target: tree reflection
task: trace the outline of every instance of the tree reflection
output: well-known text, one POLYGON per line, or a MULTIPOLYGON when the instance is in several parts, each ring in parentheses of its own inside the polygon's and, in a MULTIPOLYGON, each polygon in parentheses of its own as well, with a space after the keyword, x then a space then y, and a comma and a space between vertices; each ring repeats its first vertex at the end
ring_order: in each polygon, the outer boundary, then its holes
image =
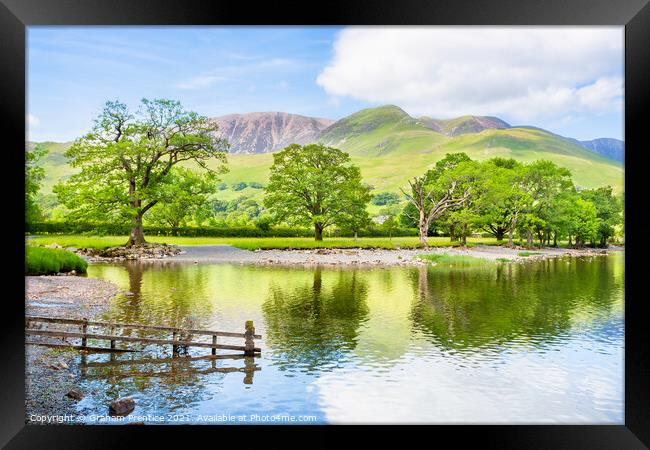
POLYGON ((212 308, 206 288, 209 273, 198 266, 190 268, 179 264, 154 262, 130 261, 123 264, 128 280, 129 290, 114 302, 105 318, 125 323, 141 323, 151 325, 159 325, 200 328, 209 320, 212 308))
POLYGON ((368 308, 366 303, 368 288, 366 281, 353 270, 340 270, 336 272, 326 272, 324 278, 323 269, 319 267, 313 271, 313 283, 300 286, 283 286, 276 282, 270 287, 268 296, 262 306, 267 332, 266 340, 280 357, 280 366, 285 368, 297 366, 308 372, 338 362, 352 349, 356 346, 359 326, 367 318, 368 308))
POLYGON ((612 306, 621 296, 613 293, 622 289, 622 284, 613 277, 614 260, 606 257, 588 259, 557 259, 519 265, 510 264, 478 269, 449 270, 425 265, 409 273, 415 297, 410 316, 415 329, 424 333, 439 346, 446 349, 472 351, 502 343, 516 341, 530 345, 540 346, 555 340, 581 320, 584 312, 588 311, 589 320, 610 319, 612 306))

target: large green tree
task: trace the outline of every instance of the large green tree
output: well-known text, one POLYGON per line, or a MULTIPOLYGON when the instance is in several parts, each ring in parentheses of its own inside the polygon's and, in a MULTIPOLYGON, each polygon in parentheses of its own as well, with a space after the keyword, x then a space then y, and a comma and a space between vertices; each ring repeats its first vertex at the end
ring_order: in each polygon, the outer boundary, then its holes
POLYGON ((519 222, 520 231, 526 236, 527 243, 531 247, 533 233, 537 233, 541 244, 549 239, 551 233, 554 229, 553 225, 556 220, 557 202, 564 194, 575 190, 569 169, 557 166, 554 162, 544 160, 538 160, 525 166, 520 186, 531 198, 524 211, 526 219, 519 222))
POLYGON ((129 220, 132 225, 127 246, 142 245, 145 241, 143 230, 143 215, 167 196, 170 172, 175 165, 185 162, 193 162, 205 170, 216 173, 225 171, 227 142, 216 135, 217 125, 194 112, 186 111, 178 101, 159 99, 152 100, 142 99, 139 111, 131 112, 125 104, 110 100, 96 119, 92 131, 75 142, 66 153, 73 167, 81 169, 70 180, 55 187, 59 200, 70 209, 73 218, 84 218, 92 220, 113 219, 129 220), (209 161, 218 162, 212 169, 206 165, 209 161))
POLYGON ((600 247, 606 247, 608 239, 614 235, 616 226, 622 224, 623 220, 623 210, 622 199, 614 195, 611 186, 606 186, 595 189, 587 190, 583 190, 580 194, 582 198, 591 202, 595 205, 598 221, 598 228, 597 233, 600 247))
POLYGON ((324 229, 329 226, 363 222, 367 220, 366 206, 370 199, 369 188, 363 185, 359 168, 350 164, 350 156, 340 150, 319 144, 301 145, 293 144, 273 155, 274 161, 271 168, 270 181, 266 188, 265 205, 276 220, 298 225, 313 226, 316 240, 321 242, 324 229))
POLYGON ((508 233, 509 245, 513 246, 513 234, 520 216, 532 200, 528 192, 524 189, 523 182, 524 166, 513 159, 495 158, 487 161, 483 166, 486 175, 485 179, 486 187, 482 196, 474 202, 479 216, 476 223, 478 227, 494 235, 498 240, 502 240, 508 233))
POLYGON ((448 154, 442 159, 437 162, 434 168, 429 170, 424 174, 408 181, 409 189, 402 189, 403 193, 413 206, 415 211, 418 227, 420 244, 428 248, 428 231, 432 222, 443 216, 447 211, 461 206, 468 201, 475 187, 474 182, 479 173, 478 164, 470 159, 465 153, 448 154))
POLYGON ((25 220, 26 224, 33 222, 41 217, 41 212, 36 200, 36 196, 41 186, 42 181, 44 177, 44 169, 38 165, 39 161, 47 154, 47 150, 41 145, 37 144, 33 149, 25 148, 25 220))

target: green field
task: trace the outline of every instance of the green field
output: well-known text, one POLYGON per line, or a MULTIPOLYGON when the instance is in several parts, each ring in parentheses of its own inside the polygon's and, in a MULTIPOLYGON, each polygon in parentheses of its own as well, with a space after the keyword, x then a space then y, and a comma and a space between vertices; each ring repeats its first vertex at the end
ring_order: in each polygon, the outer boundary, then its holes
MULTIPOLYGON (((320 242, 316 241, 312 238, 221 238, 199 237, 165 237, 154 236, 145 238, 151 243, 163 243, 177 245, 230 245, 242 249, 250 250, 261 249, 298 249, 321 248, 414 248, 419 246, 418 237, 370 238, 359 238, 355 242, 354 238, 326 238, 320 242)), ((71 247, 78 248, 105 248, 123 245, 127 240, 127 236, 91 236, 69 235, 44 235, 31 238, 26 241, 30 246, 43 246, 55 243, 65 248, 71 247)), ((443 247, 448 246, 458 246, 459 242, 451 242, 450 237, 428 237, 429 246, 443 247)), ((498 244, 494 238, 468 238, 468 246, 479 244, 498 244)))

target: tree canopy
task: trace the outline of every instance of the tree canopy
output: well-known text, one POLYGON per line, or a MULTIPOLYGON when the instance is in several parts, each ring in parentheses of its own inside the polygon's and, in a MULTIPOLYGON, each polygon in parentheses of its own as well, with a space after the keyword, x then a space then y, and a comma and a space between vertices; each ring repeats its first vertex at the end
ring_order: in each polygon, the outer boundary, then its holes
POLYGON ((182 167, 173 167, 160 188, 159 203, 157 207, 152 209, 147 218, 151 223, 169 226, 174 233, 180 226, 185 226, 188 220, 194 219, 195 222, 200 223, 211 215, 210 205, 208 203, 208 196, 216 191, 215 175, 211 172, 200 174, 182 167))
POLYGON ((370 200, 369 187, 362 184, 359 168, 350 164, 350 156, 340 150, 318 144, 304 145, 293 144, 273 155, 274 161, 270 171, 271 173, 264 203, 276 221, 281 221, 296 225, 313 226, 316 240, 322 240, 323 229, 334 224, 355 226, 360 223, 366 223, 368 219, 366 205, 370 200))
POLYGON ((173 166, 185 162, 193 162, 205 170, 216 174, 225 172, 227 142, 216 135, 217 125, 194 112, 186 111, 178 101, 159 99, 143 99, 139 109, 132 113, 126 105, 117 101, 108 101, 95 121, 92 131, 76 141, 66 152, 72 166, 81 169, 66 182, 58 184, 55 188, 59 201, 71 210, 71 217, 95 220, 131 221, 131 232, 127 245, 140 245, 145 242, 142 224, 144 214, 168 195, 169 184, 174 178, 169 174, 173 166), (215 168, 208 168, 207 163, 211 160, 219 162, 215 168))
POLYGON ((427 236, 431 222, 438 219, 449 210, 460 207, 468 201, 476 187, 476 180, 480 175, 478 163, 474 162, 464 153, 446 154, 446 157, 437 162, 434 168, 429 170, 423 175, 409 180, 409 190, 401 190, 416 210, 420 242, 424 247, 428 246, 427 236))

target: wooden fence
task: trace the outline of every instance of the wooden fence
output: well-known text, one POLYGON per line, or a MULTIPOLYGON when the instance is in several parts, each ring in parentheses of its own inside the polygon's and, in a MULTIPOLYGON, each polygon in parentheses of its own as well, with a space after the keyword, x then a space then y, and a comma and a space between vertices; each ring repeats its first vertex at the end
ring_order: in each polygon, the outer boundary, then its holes
MULTIPOLYGON (((216 350, 220 349, 242 351, 245 356, 254 356, 261 353, 261 349, 255 346, 255 339, 261 339, 261 335, 256 335, 253 321, 246 321, 244 333, 191 329, 171 327, 96 321, 81 319, 72 319, 36 316, 26 316, 25 331, 26 335, 68 339, 69 338, 80 339, 80 345, 69 345, 72 347, 96 351, 121 352, 134 350, 115 347, 117 342, 132 343, 138 343, 148 345, 171 345, 173 354, 178 354, 181 349, 192 347, 208 348, 212 349, 212 355, 216 355, 216 350), (116 334, 117 329, 132 329, 144 332, 160 332, 164 334, 171 334, 171 338, 156 338, 125 336, 116 334), (218 337, 239 338, 244 338, 244 345, 218 344, 218 337), (110 341, 110 348, 102 347, 88 347, 88 339, 110 341), (43 329, 43 324, 56 324, 71 326, 78 331, 72 331, 63 329, 43 329), (211 336, 211 342, 202 342, 192 339, 196 336, 211 336), (87 328, 96 328, 108 330, 103 332, 99 331, 89 332, 87 328)), ((50 343, 41 343, 45 345, 54 345, 50 343)), ((35 344, 42 344, 38 342, 29 342, 35 344)))

